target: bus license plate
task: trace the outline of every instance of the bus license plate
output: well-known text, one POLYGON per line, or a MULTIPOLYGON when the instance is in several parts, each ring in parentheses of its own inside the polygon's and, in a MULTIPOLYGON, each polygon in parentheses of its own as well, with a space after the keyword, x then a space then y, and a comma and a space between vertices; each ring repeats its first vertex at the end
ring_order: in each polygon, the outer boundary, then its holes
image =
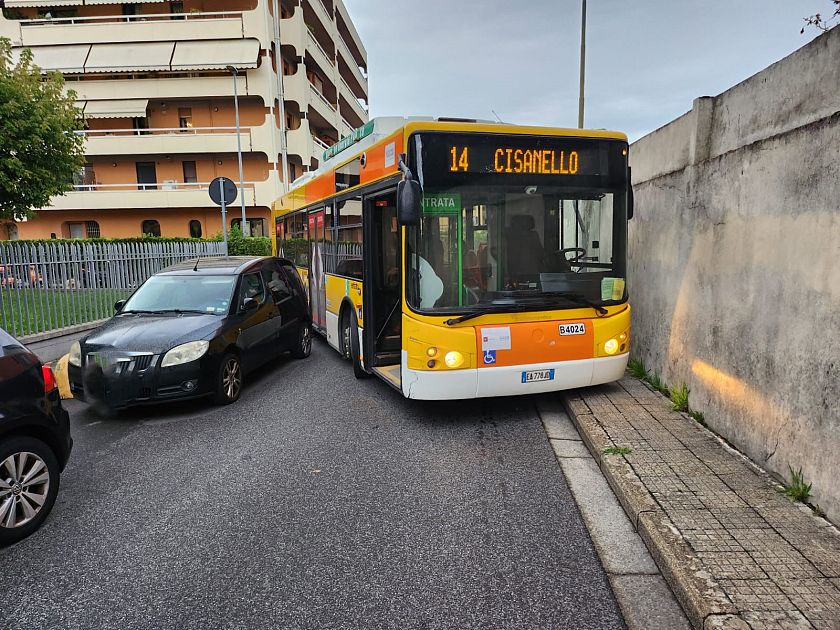
POLYGON ((555 369, 547 369, 545 370, 534 370, 521 372, 521 383, 528 383, 554 380, 555 369))

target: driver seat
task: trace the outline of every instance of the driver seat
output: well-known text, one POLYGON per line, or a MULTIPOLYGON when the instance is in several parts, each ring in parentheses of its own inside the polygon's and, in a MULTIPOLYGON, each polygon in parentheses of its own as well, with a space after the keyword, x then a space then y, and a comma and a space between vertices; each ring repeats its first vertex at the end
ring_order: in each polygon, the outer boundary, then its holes
POLYGON ((535 221, 532 215, 513 215, 510 221, 510 227, 507 237, 507 268, 510 279, 514 281, 521 280, 537 280, 545 262, 545 254, 539 235, 535 230, 535 221))

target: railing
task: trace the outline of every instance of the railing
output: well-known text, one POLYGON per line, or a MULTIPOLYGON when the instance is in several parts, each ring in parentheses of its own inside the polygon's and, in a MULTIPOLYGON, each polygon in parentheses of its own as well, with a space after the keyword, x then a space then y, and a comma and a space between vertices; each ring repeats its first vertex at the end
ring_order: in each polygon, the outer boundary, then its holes
POLYGON ((222 242, 170 242, 104 243, 75 241, 71 242, 28 243, 0 242, 0 326, 13 335, 19 337, 98 320, 113 316, 115 302, 126 297, 151 275, 170 265, 188 259, 225 254, 222 242))
POLYGON ((324 56, 331 65, 335 66, 335 59, 328 54, 320 44, 315 37, 312 32, 307 29, 308 38, 311 42, 324 56))
MULTIPOLYGON (((117 129, 92 129, 77 131, 74 133, 85 137, 130 136, 159 135, 207 135, 223 133, 228 134, 236 134, 236 127, 196 127, 180 128, 175 128, 117 129)), ((251 127, 240 127, 242 135, 251 131, 251 127)))
MULTIPOLYGON (((103 184, 99 183, 89 184, 77 184, 73 186, 73 192, 98 192, 119 191, 123 190, 128 191, 151 191, 155 190, 174 191, 194 191, 209 190, 209 185, 213 182, 190 182, 186 183, 164 181, 166 182, 155 182, 141 183, 137 182, 127 183, 115 183, 103 184)), ((244 188, 254 190, 259 182, 244 182, 244 188)), ((240 185, 235 181, 236 187, 240 185)))
POLYGON ((315 86, 310 83, 311 92, 314 93, 317 97, 319 99, 333 111, 336 111, 336 106, 330 103, 327 99, 315 86))
MULTIPOLYGON (((355 100, 360 101, 361 99, 349 85, 342 76, 340 78, 341 84, 347 89, 351 97, 355 100)), ((363 108, 367 109, 366 107, 360 103, 363 107, 363 108)))
POLYGON ((313 135, 312 138, 315 144, 325 150, 329 148, 330 145, 329 145, 323 141, 319 138, 313 135))
POLYGON ((57 18, 37 18, 16 20, 22 27, 52 25, 60 26, 65 25, 102 23, 122 23, 147 21, 196 20, 234 18, 243 19, 243 11, 222 11, 220 12, 170 13, 132 15, 119 15, 57 18))
POLYGON ((352 63, 351 64, 351 71, 354 67, 359 75, 363 77, 367 82, 367 76, 358 63, 355 56, 354 56, 349 47, 344 40, 342 35, 339 32, 338 37, 339 47, 343 48, 344 51, 352 63))

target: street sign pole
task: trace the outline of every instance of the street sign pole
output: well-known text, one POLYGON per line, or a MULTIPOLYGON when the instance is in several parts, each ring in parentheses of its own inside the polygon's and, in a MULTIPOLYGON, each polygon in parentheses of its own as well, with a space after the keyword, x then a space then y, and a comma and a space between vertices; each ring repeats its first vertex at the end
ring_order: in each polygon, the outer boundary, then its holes
POLYGON ((225 196, 223 188, 224 184, 224 180, 220 178, 219 181, 219 189, 221 201, 222 230, 224 246, 224 255, 228 257, 228 239, 227 232, 226 209, 225 196))
POLYGON ((227 69, 231 72, 233 79, 235 114, 235 121, 237 141, 237 151, 239 174, 241 210, 241 228, 243 236, 250 237, 250 230, 246 218, 244 180, 240 125, 238 90, 237 85, 238 69, 233 66, 227 66, 227 69))
POLYGON ((581 27, 580 50, 579 96, 578 127, 582 129, 584 126, 585 88, 585 69, 586 47, 586 14, 587 4, 586 0, 582 0, 582 18, 581 27))

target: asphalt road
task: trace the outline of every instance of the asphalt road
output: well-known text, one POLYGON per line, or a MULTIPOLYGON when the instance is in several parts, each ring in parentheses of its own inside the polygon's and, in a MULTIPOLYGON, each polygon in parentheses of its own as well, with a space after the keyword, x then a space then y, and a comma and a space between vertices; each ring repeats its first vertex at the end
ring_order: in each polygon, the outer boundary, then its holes
POLYGON ((351 368, 322 342, 316 342, 312 357, 306 361, 282 360, 255 373, 238 404, 220 408, 201 402, 132 410, 114 418, 101 418, 82 404, 70 401, 75 446, 53 513, 39 533, 0 552, 0 628, 340 628, 344 629, 405 628, 624 628, 604 573, 530 398, 430 404, 407 401, 379 380, 355 381, 351 368))

